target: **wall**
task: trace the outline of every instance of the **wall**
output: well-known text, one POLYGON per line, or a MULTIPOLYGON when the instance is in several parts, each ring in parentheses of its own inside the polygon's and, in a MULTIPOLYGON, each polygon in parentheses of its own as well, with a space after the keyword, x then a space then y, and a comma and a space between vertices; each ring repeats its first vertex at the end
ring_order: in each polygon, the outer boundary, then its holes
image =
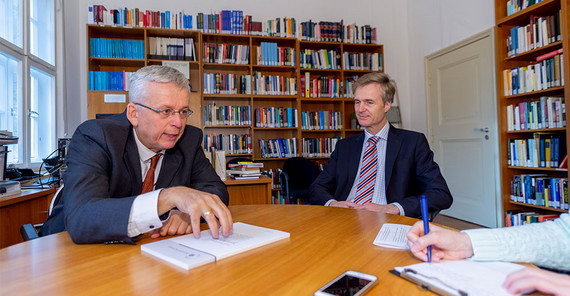
POLYGON ((271 2, 270 8, 267 1, 253 0, 230 1, 226 0, 188 2, 181 0, 160 1, 140 0, 136 1, 132 0, 97 1, 79 0, 77 1, 65 1, 67 111, 67 132, 71 136, 77 126, 87 118, 87 73, 86 40, 87 6, 95 4, 102 4, 108 8, 127 7, 137 7, 142 9, 178 11, 182 9, 194 15, 199 12, 215 12, 225 9, 241 9, 246 14, 251 14, 256 21, 279 17, 295 17, 297 21, 316 20, 326 20, 335 21, 343 19, 345 23, 370 24, 378 28, 378 40, 384 45, 385 63, 385 72, 397 81, 403 124, 405 128, 426 132, 426 121, 424 71, 423 57, 428 54, 483 30, 494 24, 494 6, 492 0, 469 1, 465 0, 410 0, 406 1, 388 0, 356 0, 352 1, 328 0, 295 0, 271 2))

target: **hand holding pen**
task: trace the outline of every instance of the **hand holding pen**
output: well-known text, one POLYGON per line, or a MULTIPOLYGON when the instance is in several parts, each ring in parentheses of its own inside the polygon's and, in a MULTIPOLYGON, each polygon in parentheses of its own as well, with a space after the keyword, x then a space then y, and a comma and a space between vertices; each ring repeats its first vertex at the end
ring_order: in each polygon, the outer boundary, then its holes
POLYGON ((419 221, 414 224, 412 228, 407 234, 408 242, 410 249, 414 255, 421 260, 428 261, 428 246, 431 246, 432 250, 431 260, 434 262, 438 262, 443 259, 449 260, 469 258, 473 256, 473 251, 471 241, 467 234, 433 225, 434 224, 429 225, 430 229, 428 235, 424 234, 424 221, 419 221))

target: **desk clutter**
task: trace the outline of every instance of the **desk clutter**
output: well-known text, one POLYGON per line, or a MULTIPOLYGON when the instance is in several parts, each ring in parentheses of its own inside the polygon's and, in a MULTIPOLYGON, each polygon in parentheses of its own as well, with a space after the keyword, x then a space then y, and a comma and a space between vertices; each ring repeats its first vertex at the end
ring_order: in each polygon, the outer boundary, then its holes
POLYGON ((245 162, 239 162, 235 164, 228 164, 228 168, 227 173, 232 179, 239 180, 259 179, 262 173, 260 168, 263 168, 263 163, 245 162))

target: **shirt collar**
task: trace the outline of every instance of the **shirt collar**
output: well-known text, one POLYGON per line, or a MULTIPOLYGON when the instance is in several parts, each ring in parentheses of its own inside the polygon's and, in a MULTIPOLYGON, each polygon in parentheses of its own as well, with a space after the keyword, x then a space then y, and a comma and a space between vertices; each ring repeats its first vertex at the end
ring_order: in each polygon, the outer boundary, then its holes
MULTIPOLYGON (((133 132, 137 146, 139 156, 142 161, 146 161, 150 159, 158 153, 155 152, 146 147, 140 140, 137 135, 133 127, 133 132)), ((164 150, 157 152, 160 153, 164 154, 164 150)))
POLYGON ((389 123, 384 124, 386 125, 376 134, 374 135, 370 134, 365 128, 365 137, 364 142, 366 143, 370 137, 375 136, 376 136, 383 140, 387 141, 390 125, 389 123))

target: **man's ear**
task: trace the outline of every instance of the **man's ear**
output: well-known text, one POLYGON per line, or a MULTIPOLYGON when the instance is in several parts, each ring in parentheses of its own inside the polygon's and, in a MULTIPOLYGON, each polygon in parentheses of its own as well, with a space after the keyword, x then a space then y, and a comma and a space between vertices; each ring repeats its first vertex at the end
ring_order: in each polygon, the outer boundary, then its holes
POLYGON ((138 110, 137 106, 133 103, 129 103, 127 106, 127 109, 126 114, 128 119, 133 126, 136 127, 138 126, 138 110))
POLYGON ((384 112, 386 113, 390 110, 392 103, 393 102, 386 102, 384 106, 384 112))

